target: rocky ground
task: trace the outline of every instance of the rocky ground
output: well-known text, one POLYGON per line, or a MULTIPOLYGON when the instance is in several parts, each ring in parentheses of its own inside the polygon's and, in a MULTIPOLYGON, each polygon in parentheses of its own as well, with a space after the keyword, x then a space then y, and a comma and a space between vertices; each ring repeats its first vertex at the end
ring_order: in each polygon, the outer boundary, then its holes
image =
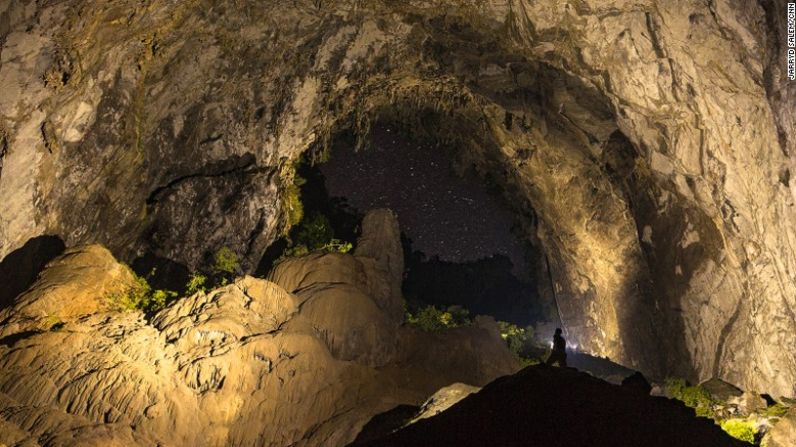
POLYGON ((49 264, 35 284, 0 314, 0 443, 11 445, 193 445, 334 446, 349 443, 374 415, 402 404, 417 405, 442 386, 458 381, 480 386, 517 369, 517 362, 501 339, 493 319, 481 318, 472 326, 434 335, 401 325, 403 314, 400 295, 401 251, 394 215, 386 210, 367 215, 356 254, 317 254, 285 261, 274 270, 268 280, 244 277, 229 285, 181 299, 147 318, 139 311, 116 311, 109 309, 111 297, 130 283, 133 274, 104 248, 95 245, 73 248, 49 264))
POLYGON ((396 432, 379 439, 355 445, 370 446, 481 446, 492 445, 507 446, 608 446, 612 445, 677 447, 696 446, 738 446, 749 445, 731 438, 709 419, 695 418, 692 411, 680 403, 661 397, 651 397, 628 387, 616 386, 569 368, 548 367, 540 365, 529 367, 514 375, 496 380, 474 394, 469 395, 447 410, 433 417, 421 419, 396 432))

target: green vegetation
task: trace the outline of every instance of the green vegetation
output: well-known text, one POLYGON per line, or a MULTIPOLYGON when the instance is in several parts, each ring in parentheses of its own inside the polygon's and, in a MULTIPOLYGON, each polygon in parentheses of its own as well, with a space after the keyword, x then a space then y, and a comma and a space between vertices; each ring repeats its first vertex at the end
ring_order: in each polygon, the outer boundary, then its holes
POLYGON ((353 244, 349 242, 334 238, 334 231, 328 218, 324 215, 319 213, 314 213, 311 217, 303 219, 300 225, 296 230, 294 239, 277 262, 287 258, 300 256, 317 251, 328 253, 347 253, 353 248, 353 244))
MULTIPOLYGON (((314 163, 327 161, 328 151, 309 155, 309 160, 306 154, 294 160, 285 162, 281 171, 283 182, 282 206, 285 213, 285 227, 287 247, 279 258, 273 262, 278 263, 289 257, 296 257, 318 251, 329 253, 347 253, 353 249, 353 243, 335 237, 335 229, 328 216, 339 219, 341 214, 351 214, 340 205, 323 208, 319 203, 317 174, 309 168, 314 163)), ((325 204, 335 202, 325 195, 325 204)))
POLYGON ((304 210, 300 195, 300 185, 294 183, 286 185, 283 201, 283 205, 286 212, 287 219, 286 220, 286 228, 288 229, 299 223, 302 219, 304 214, 304 210))
POLYGON ((211 270, 216 283, 221 285, 225 285, 234 279, 235 275, 240 272, 240 267, 238 255, 227 247, 223 246, 213 255, 214 263, 211 270))
MULTIPOLYGON (((731 418, 722 420, 713 408, 721 402, 716 401, 705 389, 697 385, 691 385, 683 379, 670 377, 665 379, 665 390, 667 395, 683 402, 686 406, 694 408, 697 416, 710 418, 720 425, 722 429, 734 438, 754 444, 758 430, 754 419, 731 418)), ((769 407, 766 411, 767 414, 783 414, 788 409, 780 404, 769 407)))
POLYGON ((787 407, 780 403, 776 403, 766 408, 766 409, 763 413, 764 416, 769 417, 784 417, 788 411, 788 407, 787 407))
POLYGON ((439 309, 432 305, 425 305, 416 310, 414 313, 408 310, 405 313, 405 321, 410 325, 418 327, 423 330, 433 332, 466 325, 470 323, 468 311, 462 307, 457 305, 451 306, 444 310, 439 309))
POLYGON ((192 273, 185 287, 186 291, 186 295, 192 295, 198 292, 206 292, 206 284, 208 280, 207 276, 203 275, 199 273, 192 273))
POLYGON ((539 363, 539 360, 530 354, 535 345, 533 337, 534 331, 532 326, 520 327, 512 323, 501 321, 497 321, 501 336, 507 343, 509 349, 521 363, 525 366, 531 365, 539 363))
POLYGON ((306 179, 300 176, 296 172, 297 168, 304 160, 298 159, 289 164, 286 171, 282 177, 290 179, 284 187, 284 191, 282 199, 282 204, 286 214, 286 231, 301 222, 304 216, 304 207, 301 198, 301 187, 306 183, 306 179))
POLYGON ((112 294, 108 297, 109 304, 112 309, 123 311, 140 310, 146 313, 153 313, 159 311, 172 301, 177 298, 178 294, 176 292, 167 290, 153 290, 145 278, 137 275, 131 271, 131 273, 134 277, 134 284, 128 287, 124 292, 112 294))
POLYGON ((684 379, 667 377, 664 384, 667 395, 678 400, 682 401, 685 405, 694 409, 697 416, 715 419, 716 415, 713 407, 718 404, 705 389, 697 385, 693 386, 688 384, 684 379))
POLYGON ((731 419, 726 419, 720 423, 721 428, 731 436, 737 439, 753 444, 755 443, 755 438, 758 431, 756 424, 752 420, 733 418, 731 419))

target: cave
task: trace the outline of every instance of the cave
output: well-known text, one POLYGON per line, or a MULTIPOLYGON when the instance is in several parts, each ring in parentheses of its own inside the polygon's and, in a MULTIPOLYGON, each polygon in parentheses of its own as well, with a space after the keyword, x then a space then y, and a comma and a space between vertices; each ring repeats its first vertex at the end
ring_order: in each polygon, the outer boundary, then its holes
MULTIPOLYGON (((580 389, 589 421, 558 429, 562 445, 583 445, 585 432, 604 443, 735 445, 725 432, 746 442, 788 446, 796 432, 796 249, 795 188, 791 183, 795 130, 787 35, 792 16, 784 2, 719 0, 614 2, 604 0, 455 2, 450 0, 233 2, 39 2, 24 0, 0 3, 0 399, 0 443, 52 445, 422 445, 457 445, 491 435, 499 445, 525 445, 503 435, 512 416, 541 417, 513 397, 521 390, 546 395, 580 389), (608 398, 630 425, 641 408, 659 416, 655 424, 615 434, 600 432, 613 416, 596 410, 608 398), (479 432, 451 434, 452 427, 496 410, 507 416, 479 432), (568 354, 569 364, 546 365, 551 352, 568 354), (664 436, 666 420, 689 428, 664 436)), ((564 414, 577 403, 574 394, 553 403, 564 414)))

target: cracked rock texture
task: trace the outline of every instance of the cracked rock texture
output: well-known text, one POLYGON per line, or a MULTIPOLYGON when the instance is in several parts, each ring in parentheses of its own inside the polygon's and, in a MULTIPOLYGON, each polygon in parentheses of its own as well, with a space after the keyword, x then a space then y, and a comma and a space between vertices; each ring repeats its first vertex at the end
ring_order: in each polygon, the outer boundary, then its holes
MULTIPOLYGON (((246 276, 227 286, 184 298, 146 320, 140 312, 109 311, 108 294, 128 286, 132 278, 105 248, 93 245, 69 250, 49 265, 37 282, 15 305, 0 312, 0 443, 11 445, 92 445, 96 446, 193 445, 332 446, 348 444, 373 416, 401 404, 418 405, 438 388, 457 381, 480 386, 519 367, 500 337, 493 319, 438 335, 398 326, 393 315, 381 309, 376 293, 390 289, 395 268, 403 270, 399 259, 383 270, 379 258, 347 255, 310 256, 279 265, 278 281, 296 288, 293 294, 274 282, 246 276), (417 362, 417 357, 434 361, 417 362)), ((391 234, 397 223, 381 213, 386 230, 362 235, 375 242, 379 234, 391 234)))
MULTIPOLYGON (((794 161, 794 87, 784 76, 784 2, 730 0, 621 0, 361 1, 185 2, 117 0, 106 2, 0 0, 0 257, 12 252, 34 236, 54 233, 70 245, 99 241, 125 261, 147 252, 195 267, 224 244, 244 257, 247 270, 256 264, 264 249, 286 228, 285 193, 298 154, 320 157, 338 132, 353 131, 364 148, 371 122, 387 121, 401 125, 413 137, 431 139, 457 147, 457 167, 474 170, 501 185, 526 223, 527 238, 538 241, 547 253, 561 320, 569 339, 587 351, 642 370, 652 377, 673 374, 700 380, 717 377, 741 387, 786 396, 796 395, 796 268, 792 171, 794 161)), ((356 349, 332 339, 333 350, 355 356, 356 349)), ((363 268, 346 261, 339 268, 363 268)))

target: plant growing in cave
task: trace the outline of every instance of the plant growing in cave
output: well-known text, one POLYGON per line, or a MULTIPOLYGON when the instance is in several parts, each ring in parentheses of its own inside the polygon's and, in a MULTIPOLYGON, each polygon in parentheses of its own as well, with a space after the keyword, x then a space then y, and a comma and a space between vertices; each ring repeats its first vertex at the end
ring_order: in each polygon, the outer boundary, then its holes
POLYGON ((432 305, 426 305, 421 307, 414 313, 408 310, 405 313, 405 320, 407 324, 418 327, 423 330, 433 332, 461 326, 469 324, 468 311, 462 307, 457 305, 451 306, 445 310, 440 309, 432 305))
POLYGON ((296 238, 297 244, 306 246, 310 251, 319 249, 333 239, 334 233, 329 219, 321 213, 316 213, 302 222, 296 234, 296 238))
POLYGON ((756 436, 758 432, 758 429, 755 422, 747 419, 732 418, 721 421, 720 425, 723 430, 731 436, 737 439, 753 444, 756 442, 756 436))
POLYGON ((225 285, 235 278, 233 277, 240 272, 240 266, 239 259, 236 253, 226 246, 224 246, 217 250, 213 257, 214 262, 211 270, 213 275, 216 279, 216 283, 223 285, 225 285))
POLYGON ((517 357, 520 359, 525 359, 528 350, 531 346, 533 342, 533 326, 528 326, 523 328, 511 323, 503 321, 498 321, 497 323, 500 330, 501 338, 506 341, 510 351, 517 357))
POLYGON ((315 213, 310 217, 304 219, 296 231, 290 247, 287 248, 283 254, 277 261, 278 262, 290 257, 298 257, 313 252, 318 251, 326 253, 348 253, 353 247, 352 243, 335 238, 333 229, 331 223, 327 217, 320 213, 315 213))
POLYGON ((191 274, 187 283, 185 287, 186 291, 186 295, 192 295, 198 292, 205 292, 208 279, 205 275, 198 273, 191 274))
POLYGON ((540 363, 539 356, 539 348, 535 346, 534 337, 534 330, 532 326, 520 327, 512 323, 501 321, 497 321, 501 336, 506 342, 510 351, 518 360, 523 367, 540 363))
POLYGON ((157 289, 153 290, 146 278, 137 275, 130 270, 134 278, 133 283, 120 293, 115 293, 108 296, 107 300, 111 308, 118 311, 125 311, 140 310, 150 314, 159 311, 172 301, 177 298, 178 294, 173 291, 157 289))
POLYGON ((301 186, 305 184, 306 180, 297 173, 298 167, 303 163, 303 159, 300 158, 289 163, 283 171, 282 178, 289 179, 283 186, 284 191, 282 197, 282 206, 285 212, 285 231, 289 231, 294 226, 301 222, 304 216, 304 207, 301 198, 301 186))
POLYGON ((689 385, 688 382, 680 378, 667 377, 664 383, 666 394, 673 398, 681 401, 687 406, 694 409, 697 416, 715 419, 716 415, 714 408, 717 403, 703 387, 696 385, 689 385))
POLYGON ((764 410, 763 415, 767 417, 778 417, 776 418, 784 417, 788 411, 788 407, 778 402, 768 407, 764 410))

